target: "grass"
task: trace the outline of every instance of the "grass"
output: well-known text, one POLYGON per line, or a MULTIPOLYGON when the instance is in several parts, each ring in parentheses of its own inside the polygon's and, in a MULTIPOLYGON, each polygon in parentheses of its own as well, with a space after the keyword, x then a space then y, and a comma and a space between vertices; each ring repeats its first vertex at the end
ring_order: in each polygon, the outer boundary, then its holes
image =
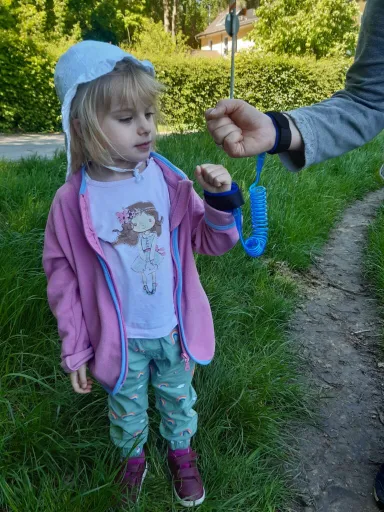
MULTIPOLYGON (((266 255, 260 260, 249 260, 239 246, 221 258, 197 257, 197 264, 213 310, 217 339, 217 354, 211 366, 197 369, 195 381, 198 397, 199 429, 194 445, 200 454, 200 463, 207 491, 207 501, 198 509, 202 512, 237 511, 273 512, 286 509, 292 495, 291 485, 284 467, 295 458, 293 425, 305 420, 309 413, 308 396, 297 380, 300 361, 286 334, 287 323, 297 300, 297 286, 288 269, 305 270, 326 239, 332 226, 347 204, 381 185, 376 171, 381 163, 380 152, 383 137, 344 157, 298 174, 290 174, 281 167, 277 158, 268 157, 261 179, 269 191, 270 239, 266 255)), ((53 195, 64 179, 65 165, 63 154, 51 160, 35 158, 18 162, 0 162, 0 510, 16 512, 71 512, 117 510, 118 492, 113 482, 118 468, 118 455, 109 442, 105 392, 97 385, 90 396, 73 395, 68 379, 59 368, 60 347, 55 324, 46 303, 45 278, 41 266, 41 252, 46 218, 53 195)), ((224 163, 245 191, 254 176, 254 159, 229 160, 204 133, 163 137, 158 144, 159 151, 192 176, 194 165, 204 162, 224 163)), ((165 465, 165 445, 158 433, 158 418, 152 399, 149 451, 150 469, 137 510, 159 512, 180 510, 173 500, 165 465)), ((247 207, 244 222, 249 227, 247 207)))
POLYGON ((369 279, 373 286, 377 296, 382 316, 384 316, 384 205, 382 205, 373 223, 370 225, 368 235, 368 244, 366 252, 366 272, 369 279))

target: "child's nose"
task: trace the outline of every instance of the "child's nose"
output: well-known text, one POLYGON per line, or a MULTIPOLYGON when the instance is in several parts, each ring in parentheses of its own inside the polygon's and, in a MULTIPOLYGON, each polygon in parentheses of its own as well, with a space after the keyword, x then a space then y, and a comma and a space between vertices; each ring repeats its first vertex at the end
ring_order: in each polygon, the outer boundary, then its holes
POLYGON ((146 118, 146 116, 142 116, 141 118, 140 116, 140 121, 138 127, 138 132, 141 133, 147 133, 151 131, 151 120, 146 118))

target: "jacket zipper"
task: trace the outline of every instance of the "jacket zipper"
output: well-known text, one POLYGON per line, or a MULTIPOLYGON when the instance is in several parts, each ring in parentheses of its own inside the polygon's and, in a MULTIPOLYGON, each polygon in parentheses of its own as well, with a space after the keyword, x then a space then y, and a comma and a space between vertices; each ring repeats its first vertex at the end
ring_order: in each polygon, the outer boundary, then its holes
MULTIPOLYGON (((181 356, 184 361, 186 371, 190 371, 190 358, 186 350, 185 344, 183 339, 182 316, 181 310, 179 307, 178 297, 179 281, 179 269, 176 261, 174 247, 174 242, 177 249, 177 238, 178 228, 174 228, 176 229, 171 234, 171 251, 176 277, 177 284, 176 287, 176 293, 174 293, 177 315, 179 324, 180 342, 182 350, 181 356)), ((152 154, 166 165, 183 179, 186 179, 185 175, 170 162, 162 156, 156 153, 152 154)))
MULTIPOLYGON (((124 340, 124 351, 122 354, 122 360, 125 361, 125 365, 127 368, 127 348, 126 335, 124 331, 122 314, 120 308, 118 301, 118 297, 116 288, 113 281, 111 272, 105 258, 96 251, 90 242, 87 236, 85 235, 88 244, 95 253, 97 257, 102 268, 103 273, 109 291, 118 317, 118 321, 119 325, 120 335, 124 340), (108 273, 108 277, 115 296, 115 301, 113 296, 106 276, 106 272, 108 273), (105 269, 104 271, 103 265, 100 262, 103 262, 105 269)), ((110 390, 112 394, 115 394, 118 390, 115 391, 117 384, 119 384, 119 390, 124 382, 119 383, 122 373, 122 369, 121 367, 120 375, 114 389, 110 390)), ((85 207, 85 197, 84 193, 81 193, 85 207)), ((126 367, 123 372, 126 373, 126 367)))
MULTIPOLYGON (((182 314, 179 305, 178 294, 180 285, 179 268, 176 259, 175 255, 175 251, 174 244, 177 249, 177 240, 178 228, 175 229, 171 236, 172 237, 171 250, 174 267, 174 269, 176 276, 176 289, 174 295, 174 299, 176 306, 177 315, 179 324, 180 342, 182 350, 181 356, 184 362, 184 366, 186 371, 190 371, 190 358, 187 354, 183 337, 182 318, 182 314)), ((181 289, 180 292, 181 295, 181 289)))

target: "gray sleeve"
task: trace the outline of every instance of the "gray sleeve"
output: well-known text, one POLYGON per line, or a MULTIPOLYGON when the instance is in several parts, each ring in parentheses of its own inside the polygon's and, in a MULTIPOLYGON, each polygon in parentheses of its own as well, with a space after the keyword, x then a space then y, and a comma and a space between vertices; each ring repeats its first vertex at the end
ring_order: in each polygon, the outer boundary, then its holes
POLYGON ((287 113, 293 120, 300 132, 304 142, 304 152, 287 152, 280 155, 282 163, 291 171, 297 171, 308 166, 342 154, 362 145, 369 141, 384 129, 384 0, 367 0, 365 11, 362 22, 355 60, 347 74, 345 89, 334 94, 331 98, 309 107, 300 108, 287 113))

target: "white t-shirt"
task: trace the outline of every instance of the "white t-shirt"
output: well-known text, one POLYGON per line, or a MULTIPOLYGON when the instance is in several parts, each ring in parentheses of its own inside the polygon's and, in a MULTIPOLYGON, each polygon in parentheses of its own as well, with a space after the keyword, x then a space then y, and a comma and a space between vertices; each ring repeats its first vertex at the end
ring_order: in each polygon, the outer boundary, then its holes
POLYGON ((150 159, 146 168, 141 174, 142 180, 137 182, 135 178, 109 182, 96 181, 87 176, 92 222, 108 263, 112 270, 122 302, 122 309, 128 337, 152 339, 168 335, 177 324, 173 296, 173 266, 170 248, 170 202, 168 189, 161 170, 154 160, 150 159))

